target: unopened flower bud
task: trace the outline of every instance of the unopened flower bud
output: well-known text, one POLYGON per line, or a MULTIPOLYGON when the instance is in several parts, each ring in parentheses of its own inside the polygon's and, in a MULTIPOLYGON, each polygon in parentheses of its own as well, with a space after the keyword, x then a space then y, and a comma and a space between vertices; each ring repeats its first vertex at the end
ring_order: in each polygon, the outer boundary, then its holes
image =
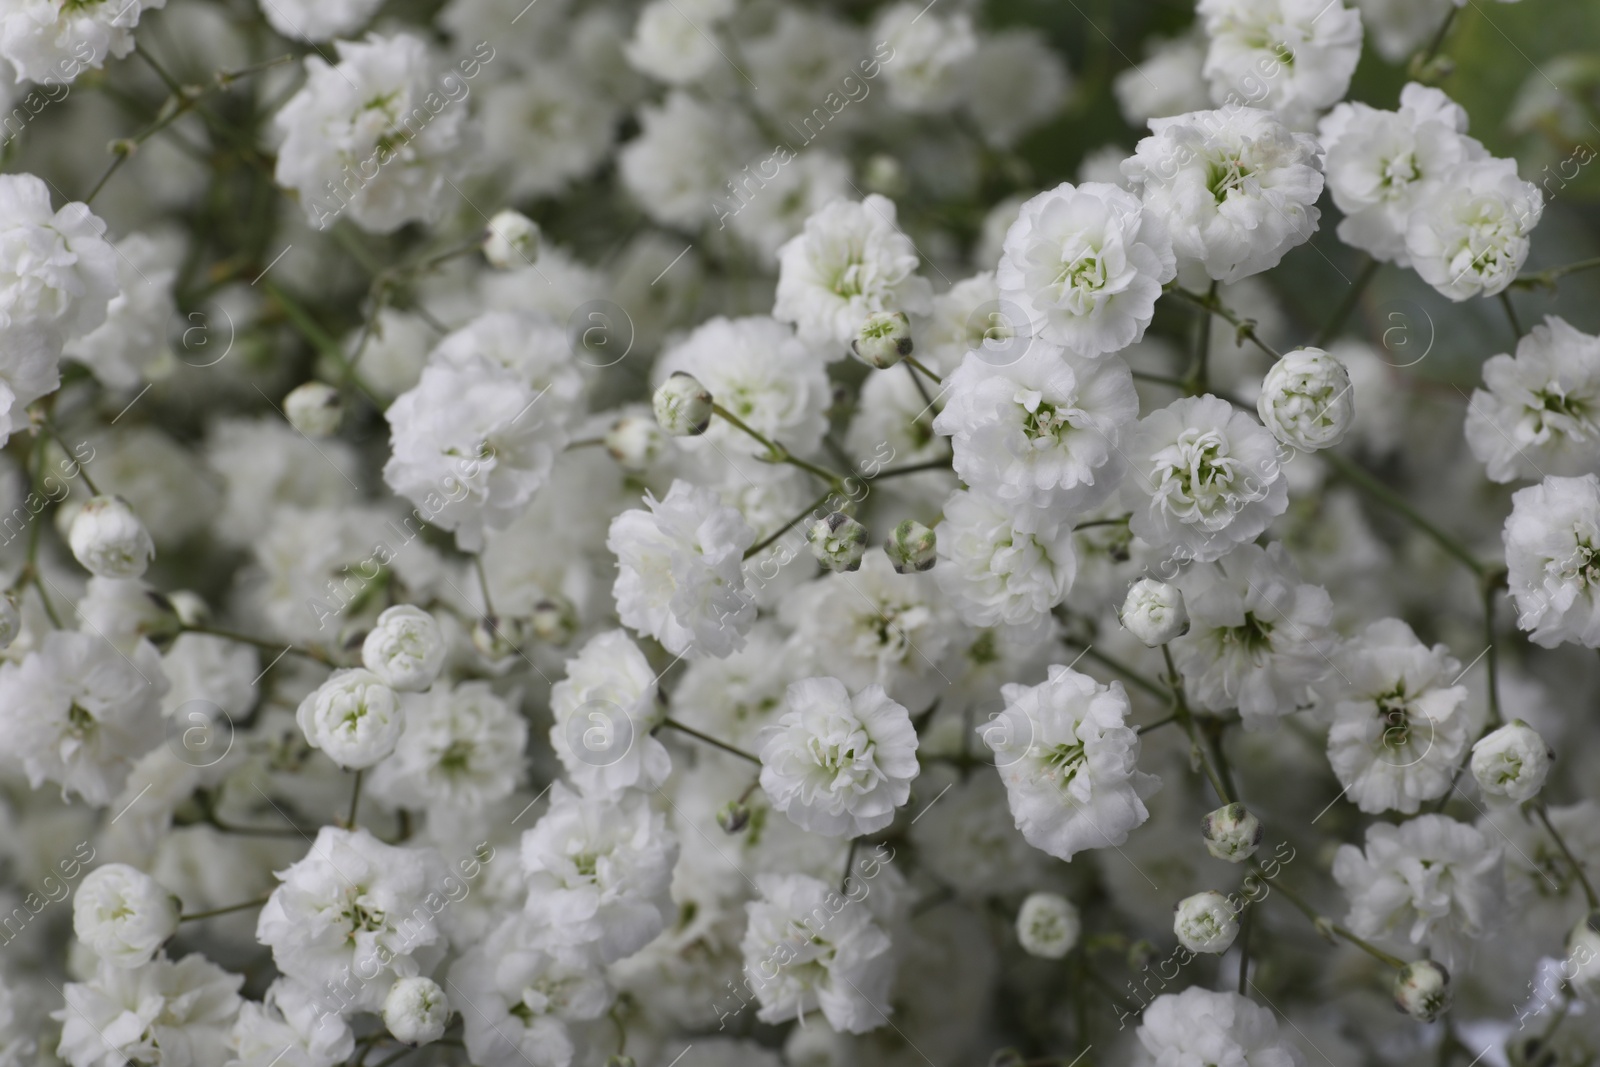
POLYGON ((339 391, 324 382, 308 381, 295 388, 284 399, 284 412, 291 425, 308 437, 317 438, 330 436, 338 430, 343 416, 343 404, 339 391))
POLYGON ((491 218, 486 228, 482 248, 485 258, 491 266, 503 270, 532 265, 538 258, 541 239, 540 227, 532 220, 514 209, 504 209, 491 218))
POLYGON ((1213 857, 1235 863, 1243 862, 1253 855, 1261 843, 1264 835, 1264 828, 1260 820, 1239 803, 1230 803, 1207 814, 1202 821, 1202 830, 1207 850, 1213 857))
POLYGON ((412 605, 396 605, 385 610, 378 618, 362 644, 363 665, 392 689, 419 693, 432 685, 443 664, 446 651, 444 639, 437 622, 430 613, 412 605))
POLYGON ((1265 427, 1282 443, 1303 451, 1314 451, 1338 444, 1351 425, 1354 415, 1353 393, 1347 369, 1337 358, 1318 348, 1302 348, 1287 353, 1269 370, 1263 381, 1257 404, 1258 413, 1265 427))
POLYGON ((652 400, 657 421, 664 432, 673 436, 692 436, 703 434, 709 426, 713 415, 714 400, 711 393, 693 376, 683 372, 674 372, 656 391, 652 400))
POLYGON ((445 992, 433 979, 421 975, 398 979, 385 997, 383 1008, 383 1020, 391 1035, 403 1043, 415 1046, 430 1044, 443 1036, 451 1011, 445 992))
POLYGON ((208 622, 212 616, 210 607, 200 595, 190 590, 177 590, 168 595, 168 601, 173 612, 181 625, 185 627, 198 627, 208 622))
POLYGON ((1130 588, 1121 610, 1122 625, 1146 646, 1154 648, 1165 644, 1188 632, 1190 621, 1181 591, 1174 585, 1147 578, 1137 582, 1130 588))
POLYGON ((828 570, 836 572, 849 572, 859 569, 864 555, 869 533, 863 524, 842 512, 833 512, 813 523, 808 532, 808 541, 813 555, 828 570))
POLYGON ((658 460, 667 447, 666 436, 656 422, 639 415, 624 415, 613 424, 604 436, 604 446, 618 465, 628 471, 643 471, 658 460))
POLYGON ((907 180, 904 166, 894 157, 885 153, 876 153, 867 160, 863 174, 863 184, 867 190, 895 199, 904 193, 907 187, 907 180))
POLYGON ((914 520, 905 520, 896 526, 885 544, 885 550, 895 570, 901 574, 930 570, 936 562, 936 536, 934 531, 914 520))
POLYGON ((720 809, 717 815, 718 823, 725 833, 732 835, 742 832, 749 824, 752 814, 751 809, 745 804, 735 801, 730 801, 720 809))
POLYGON ((1077 944, 1081 931, 1081 920, 1077 908, 1069 901, 1058 894, 1047 892, 1035 892, 1025 899, 1017 914, 1016 929, 1019 942, 1024 950, 1032 956, 1049 959, 1061 959, 1077 944))
POLYGON ((1182 946, 1192 952, 1221 954, 1230 947, 1238 933, 1239 927, 1235 910, 1224 895, 1214 890, 1208 890, 1192 895, 1179 902, 1175 909, 1174 931, 1182 946))
POLYGON ((566 645, 576 634, 579 624, 575 607, 564 597, 556 596, 540 600, 533 608, 530 619, 530 629, 534 636, 544 642, 558 646, 566 645))
POLYGON ((1397 974, 1394 983, 1394 995, 1397 1009, 1418 1021, 1426 1023, 1432 1022, 1450 1008, 1452 993, 1448 971, 1438 963, 1426 958, 1407 963, 1397 974))
POLYGON ((8 648, 20 634, 22 623, 19 606, 13 593, 7 592, 0 600, 0 649, 8 648))
POLYGON ((344 769, 362 769, 373 766, 393 752, 404 726, 404 718, 395 692, 376 675, 366 669, 344 669, 336 671, 300 703, 296 715, 298 725, 311 746, 320 749, 344 769))
POLYGON ((615 1053, 608 1057, 605 1067, 636 1067, 636 1062, 633 1057, 622 1053, 615 1053))
POLYGON ((155 552, 150 534, 133 509, 119 497, 96 496, 83 505, 73 520, 68 541, 75 558, 89 571, 101 577, 125 579, 142 576, 155 552))
POLYGON ((482 616, 475 621, 471 631, 471 641, 477 652, 492 664, 505 660, 517 653, 521 627, 514 620, 494 615, 482 616))
POLYGON ((913 351, 913 344, 908 316, 901 312, 879 312, 869 315, 858 331, 851 348, 861 360, 878 369, 885 369, 893 366, 913 351))
POLYGON ((1573 988, 1584 1000, 1591 1001, 1600 1000, 1600 912, 1591 911, 1573 927, 1567 938, 1567 955, 1562 966, 1562 973, 1573 988))
POLYGON ((1548 774, 1554 755, 1539 733, 1522 720, 1514 720, 1501 726, 1482 738, 1472 747, 1471 770, 1480 788, 1486 795, 1521 803, 1533 798, 1540 790, 1548 774))

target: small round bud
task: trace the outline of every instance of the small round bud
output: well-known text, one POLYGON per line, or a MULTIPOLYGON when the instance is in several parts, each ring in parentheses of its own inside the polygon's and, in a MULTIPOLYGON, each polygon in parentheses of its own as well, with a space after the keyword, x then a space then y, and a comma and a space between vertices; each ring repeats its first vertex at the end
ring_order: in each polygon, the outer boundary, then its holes
POLYGON ((605 1067, 636 1067, 636 1060, 631 1056, 621 1053, 616 1053, 609 1056, 606 1061, 605 1067))
POLYGON ((322 382, 308 381, 292 390, 284 399, 284 412, 291 425, 308 437, 315 438, 327 437, 337 432, 343 416, 343 404, 339 390, 322 382))
POLYGON ((663 431, 672 436, 695 436, 706 432, 712 419, 714 401, 711 393, 693 376, 683 372, 675 372, 655 391, 653 405, 657 421, 663 431))
POLYGON ((717 814, 718 823, 725 833, 732 835, 742 832, 749 824, 752 814, 751 809, 745 804, 735 801, 730 801, 719 810, 717 814))
POLYGON ((127 864, 109 863, 97 868, 85 876, 73 899, 73 925, 76 936, 95 951, 100 958, 116 967, 133 968, 148 963, 179 927, 179 900, 151 876, 127 864))
POLYGON ((0 600, 0 649, 8 648, 21 633, 22 621, 18 603, 13 593, 7 592, 0 600))
POLYGON ((534 636, 544 642, 558 646, 565 646, 575 635, 580 625, 574 605, 564 597, 555 596, 540 600, 533 608, 530 619, 530 629, 534 636))
POLYGON ((1047 892, 1035 892, 1027 897, 1019 909, 1016 921, 1016 930, 1019 942, 1024 950, 1032 956, 1049 959, 1062 959, 1078 942, 1081 931, 1081 920, 1077 908, 1069 901, 1058 894, 1047 892))
POLYGON ((486 227, 482 248, 486 260, 495 268, 503 270, 532 265, 538 258, 541 240, 541 228, 532 220, 512 209, 504 209, 491 218, 486 227))
POLYGON ((808 542, 813 555, 828 570, 836 572, 851 572, 859 569, 866 549, 868 532, 864 524, 841 512, 833 512, 813 523, 808 531, 808 542))
POLYGON ((119 497, 96 496, 83 505, 73 520, 68 539, 73 555, 87 570, 101 577, 125 579, 139 577, 145 572, 155 551, 151 537, 134 510, 119 497))
POLYGON ((443 1036, 451 1011, 445 992, 433 979, 421 976, 400 978, 390 989, 383 1004, 383 1020, 391 1035, 403 1043, 415 1046, 430 1044, 443 1036))
POLYGON ((885 544, 885 549, 895 570, 901 574, 926 571, 932 568, 936 561, 936 536, 934 531, 914 520, 905 520, 896 526, 885 544))
POLYGON ((470 636, 475 650, 491 665, 508 659, 518 653, 523 626, 516 620, 494 615, 481 617, 474 622, 470 636))
POLYGON ((638 415, 625 415, 617 420, 605 434, 604 446, 617 464, 627 471, 644 471, 659 459, 667 447, 666 436, 656 422, 638 415))
POLYGON ((1217 954, 1223 953, 1231 946, 1239 930, 1236 912, 1224 895, 1211 889, 1192 895, 1179 902, 1175 909, 1174 931, 1180 943, 1189 951, 1217 954))
POLYGON ((875 153, 866 162, 862 180, 866 189, 897 200, 906 191, 908 184, 905 169, 898 159, 885 153, 875 153))
POLYGON ((1262 422, 1278 441, 1302 451, 1310 452, 1336 445, 1349 429, 1354 416, 1353 394, 1347 369, 1337 358, 1319 348, 1302 348, 1287 353, 1269 370, 1263 381, 1256 408, 1262 422))
POLYGON ((914 350, 908 317, 903 312, 878 312, 868 316, 859 329, 851 350, 864 362, 880 370, 892 367, 914 350))
POLYGON ((1591 911, 1574 926, 1567 939, 1567 957, 1563 962, 1562 971, 1573 988, 1584 1000, 1591 1001, 1600 1000, 1600 911, 1591 911))
POLYGON ((1501 726, 1479 740, 1472 748, 1471 768, 1475 781, 1486 795, 1521 803, 1533 798, 1540 790, 1548 774, 1554 755, 1539 733, 1522 720, 1514 720, 1501 726))
POLYGON ((1146 578, 1135 583, 1129 590, 1120 613, 1122 625, 1146 646, 1154 648, 1165 644, 1188 632, 1190 621, 1181 591, 1174 585, 1146 578))
POLYGON ((185 627, 195 627, 205 625, 212 617, 211 608, 200 595, 190 590, 177 590, 167 596, 172 610, 181 625, 185 627))
POLYGON ((365 667, 390 687, 398 691, 422 692, 431 686, 443 665, 446 651, 444 639, 437 622, 430 613, 411 605, 395 605, 381 613, 362 644, 362 660, 365 667))
POLYGON ((1213 857, 1235 863, 1243 862, 1253 855, 1263 840, 1264 828, 1260 820, 1239 803, 1230 803, 1211 812, 1202 819, 1202 830, 1207 850, 1213 857))
POLYGON ((404 720, 395 692, 376 675, 366 669, 343 669, 335 672, 300 703, 296 716, 298 725, 311 746, 322 750, 339 765, 347 769, 362 769, 373 766, 393 752, 403 728, 404 720))
POLYGON ((1394 984, 1394 995, 1397 1009, 1419 1022, 1431 1023, 1450 1008, 1452 992, 1448 970, 1432 960, 1423 959, 1409 962, 1397 973, 1394 984))

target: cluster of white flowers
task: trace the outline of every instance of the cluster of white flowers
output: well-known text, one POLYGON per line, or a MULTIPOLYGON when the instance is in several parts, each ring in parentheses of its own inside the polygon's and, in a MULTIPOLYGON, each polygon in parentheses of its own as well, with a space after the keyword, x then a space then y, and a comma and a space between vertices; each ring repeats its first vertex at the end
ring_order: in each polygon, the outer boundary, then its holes
POLYGON ((1591 796, 1600 595, 1600 239, 1593 228, 1587 21, 1551 0, 1486 13, 1464 0, 1211 0, 1095 11, 993 0, 457 0, 388 6, 373 0, 0 0, 0 127, 0 873, 0 1067, 912 1067, 923 1064, 1281 1067, 1475 1063, 1567 1067, 1600 1061, 1600 797, 1591 796), (1519 56, 1539 68, 1517 94, 1502 67, 1519 56))

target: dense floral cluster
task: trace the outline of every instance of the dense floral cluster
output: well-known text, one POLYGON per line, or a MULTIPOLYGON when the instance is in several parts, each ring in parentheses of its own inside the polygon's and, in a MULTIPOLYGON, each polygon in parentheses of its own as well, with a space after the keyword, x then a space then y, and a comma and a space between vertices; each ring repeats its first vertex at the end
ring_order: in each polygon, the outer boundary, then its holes
MULTIPOLYGON (((1600 1061, 1600 811, 1586 767, 1600 625, 1600 337, 1588 261, 1533 250, 1559 213, 1569 249, 1584 217, 1464 103, 1451 48, 1500 16, 1460 0, 1212 0, 1084 15, 1082 41, 1020 4, 757 0, 450 0, 425 6, 330 0, 0 0, 0 65, 11 76, 0 219, 0 1067, 851 1067, 915 1065, 1222 1067, 1440 1063, 1567 1067, 1600 1061), (1113 144, 1071 143, 1110 99, 1128 125, 1113 144)), ((1578 64, 1521 95, 1511 123, 1566 150, 1590 98, 1578 64)))

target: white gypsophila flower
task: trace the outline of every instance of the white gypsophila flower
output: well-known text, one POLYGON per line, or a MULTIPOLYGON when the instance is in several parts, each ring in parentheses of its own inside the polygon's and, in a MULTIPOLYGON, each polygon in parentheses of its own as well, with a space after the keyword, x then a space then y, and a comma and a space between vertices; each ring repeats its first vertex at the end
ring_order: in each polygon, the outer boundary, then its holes
POLYGON ((229 1042, 232 1057, 222 1067, 335 1067, 349 1058, 354 1050, 354 1036, 347 1021, 336 1012, 322 1010, 311 988, 291 979, 279 978, 270 986, 261 1002, 246 1001, 242 1003, 229 1042))
POLYGON ((1202 73, 1209 81, 1212 100, 1218 105, 1243 104, 1270 109, 1295 128, 1305 128, 1316 113, 1340 101, 1346 95, 1361 52, 1362 28, 1360 13, 1328 0, 1200 0, 1196 10, 1210 41, 1202 73))
POLYGON ((551 944, 590 945, 609 963, 634 953, 660 934, 675 911, 669 893, 672 870, 678 856, 678 842, 662 815, 652 810, 648 797, 637 791, 626 791, 612 799, 581 797, 557 782, 551 789, 549 808, 534 827, 524 833, 521 845, 522 866, 528 882, 527 915, 544 928, 551 944))
POLYGON ((1380 822, 1367 827, 1365 849, 1349 844, 1339 846, 1332 873, 1351 903, 1345 923, 1359 937, 1405 940, 1414 945, 1426 945, 1431 955, 1449 969, 1456 968, 1468 942, 1486 936, 1505 916, 1505 891, 1500 847, 1479 830, 1443 815, 1427 814, 1396 826, 1380 822))
POLYGON ((932 424, 936 432, 951 437, 954 470, 967 485, 1007 510, 1020 530, 1057 523, 1102 503, 1116 488, 1125 467, 1122 444, 1139 411, 1130 370, 1119 358, 1084 360, 1041 340, 1030 340, 1020 355, 1005 342, 971 351, 944 384, 949 401, 932 424))
POLYGON ((512 794, 522 770, 528 731, 526 721, 513 705, 495 694, 487 682, 471 681, 456 684, 438 683, 426 693, 401 695, 398 701, 403 728, 391 754, 376 764, 369 782, 373 796, 397 808, 416 809, 448 804, 479 811, 512 794))
MULTIPOLYGON (((611 152, 620 108, 596 83, 595 71, 580 67, 576 56, 548 56, 511 78, 484 87, 480 113, 484 160, 506 183, 507 195, 514 200, 559 193, 571 182, 592 171, 611 152)), ((524 265, 518 257, 513 265, 524 265)))
MULTIPOLYGON (((231 546, 249 547, 259 536, 278 504, 326 508, 346 501, 353 495, 350 480, 358 468, 354 452, 340 440, 310 441, 275 413, 257 419, 221 418, 211 424, 203 452, 208 466, 225 487, 222 513, 214 524, 218 537, 231 546)), ((362 366, 364 373, 370 372, 371 348, 362 366)))
POLYGON ((1452 786, 1457 763, 1467 744, 1467 726, 1462 708, 1467 696, 1466 686, 1454 685, 1462 667, 1443 644, 1430 648, 1420 642, 1407 624, 1396 618, 1375 621, 1333 653, 1337 673, 1326 682, 1326 700, 1332 705, 1333 721, 1328 738, 1328 758, 1349 799, 1365 812, 1397 811, 1414 815, 1423 802, 1445 795, 1452 786))
POLYGON ((1487 158, 1463 163, 1451 169, 1437 187, 1421 198, 1410 216, 1405 235, 1407 254, 1419 276, 1443 295, 1456 302, 1479 296, 1492 296, 1505 290, 1516 277, 1529 253, 1531 233, 1542 215, 1544 199, 1538 187, 1519 178, 1515 160, 1487 158))
POLYGON ((305 382, 291 390, 283 399, 284 416, 297 431, 311 438, 326 438, 336 434, 344 417, 344 404, 339 390, 326 383, 314 380, 305 382))
POLYGON ((940 665, 964 634, 953 607, 940 593, 931 574, 897 574, 886 553, 870 552, 857 572, 831 574, 807 583, 787 595, 779 607, 779 618, 794 631, 791 640, 796 672, 838 677, 849 689, 858 690, 874 684, 882 685, 891 698, 920 713, 950 685, 940 665))
POLYGON ((1070 526, 1044 527, 1027 534, 1015 528, 1007 511, 972 491, 960 490, 946 501, 942 520, 935 528, 939 561, 932 574, 965 622, 977 627, 1008 625, 1037 631, 1048 624, 1051 610, 1065 599, 1077 570, 1070 526))
POLYGON ((362 644, 362 664, 386 685, 397 691, 422 692, 432 685, 443 664, 446 652, 444 639, 437 622, 432 615, 413 605, 394 605, 380 614, 362 644))
POLYGON ((433 979, 423 976, 410 976, 397 980, 387 993, 381 1014, 390 1034, 403 1043, 415 1046, 430 1044, 442 1037, 452 1011, 449 1001, 443 990, 433 979))
POLYGON ((730 0, 654 0, 642 8, 634 25, 632 37, 624 44, 623 51, 628 61, 635 69, 665 83, 679 86, 698 81, 724 59, 714 37, 717 24, 733 12, 736 3, 730 0))
POLYGON ((1204 106, 1209 100, 1207 81, 1202 73, 1208 45, 1201 34, 1192 33, 1170 39, 1152 38, 1146 42, 1146 59, 1118 73, 1112 80, 1112 89, 1124 120, 1135 128, 1144 126, 1149 120, 1190 113, 1204 106))
POLYGON ((932 294, 929 282, 916 273, 921 259, 911 240, 897 228, 895 203, 874 193, 859 202, 834 200, 806 220, 803 231, 779 249, 779 275, 772 317, 795 324, 802 339, 820 347, 832 346, 823 357, 831 360, 844 356, 862 323, 871 313, 889 311, 923 315, 931 309, 932 294))
POLYGON ((71 83, 85 69, 100 69, 108 59, 125 57, 134 49, 134 31, 144 11, 163 8, 166 0, 95 0, 79 4, 58 4, 51 0, 19 0, 0 14, 0 56, 15 68, 17 82, 32 81, 47 85, 71 83))
POLYGON ((745 981, 762 1003, 757 1017, 767 1023, 780 1023, 820 1009, 830 1026, 839 1033, 863 1033, 883 1025, 890 1018, 889 992, 895 974, 890 938, 858 896, 844 896, 825 883, 810 876, 762 874, 755 879, 761 898, 745 905, 749 918, 742 942, 745 981))
POLYGON ((1293 132, 1270 112, 1248 107, 1229 107, 1150 120, 1152 135, 1140 141, 1133 156, 1123 163, 1123 173, 1141 189, 1145 206, 1165 222, 1180 269, 1191 262, 1201 265, 1212 279, 1229 284, 1276 266, 1289 249, 1310 239, 1321 213, 1314 205, 1323 188, 1319 149, 1310 135, 1293 132))
POLYGON ((1160 780, 1136 769, 1140 745, 1136 732, 1125 724, 1130 708, 1121 682, 1104 685, 1068 667, 1052 664, 1046 681, 1031 687, 1009 682, 1001 687, 1005 708, 977 731, 992 751, 1017 825, 1031 845, 1065 861, 1082 850, 1123 844, 1129 832, 1149 818, 1143 800, 1159 789, 1160 780))
MULTIPOLYGON (((108 307, 119 291, 116 253, 103 236, 106 225, 82 203, 70 203, 54 212, 46 182, 30 174, 0 175, 0 352, 0 441, 26 423, 21 410, 59 385, 59 358, 66 342, 89 334, 106 320, 108 307)), ((23 15, 6 16, 4 26, 23 15)))
POLYGON ((447 187, 464 172, 472 134, 465 102, 468 85, 458 72, 440 70, 423 39, 407 34, 385 37, 374 34, 362 41, 336 41, 339 63, 334 67, 315 54, 305 59, 306 83, 274 117, 283 140, 277 155, 275 180, 298 194, 311 227, 324 231, 347 211, 354 224, 376 233, 390 233, 410 221, 435 221, 451 202, 447 187))
POLYGON ((197 952, 174 962, 161 955, 140 967, 124 968, 102 961, 87 981, 68 983, 63 990, 65 1006, 51 1015, 63 1024, 56 1053, 73 1067, 125 1067, 130 1064, 170 1067, 206 1067, 227 1059, 227 1038, 241 1002, 237 992, 245 978, 226 972, 197 952))
POLYGON ((1240 930, 1236 909, 1223 894, 1214 890, 1206 890, 1183 899, 1174 907, 1174 932, 1181 945, 1190 952, 1219 954, 1228 951, 1240 930))
POLYGON ((1288 495, 1275 439, 1259 423, 1224 400, 1208 395, 1182 398, 1144 417, 1127 436, 1125 452, 1132 466, 1122 481, 1123 500, 1132 512, 1131 530, 1154 547, 1171 550, 1175 558, 1205 562, 1219 559, 1240 543, 1254 540, 1288 505, 1288 495))
POLYGON ((1353 0, 1363 15, 1363 23, 1377 52, 1390 64, 1400 64, 1428 42, 1452 10, 1453 0, 1353 0))
POLYGON ((793 656, 776 621, 758 621, 749 633, 745 648, 724 658, 694 660, 687 665, 671 696, 675 719, 741 748, 753 749, 761 730, 775 720, 788 684, 798 676, 793 656))
POLYGON ((65 343, 63 355, 89 366, 99 380, 113 389, 132 389, 143 380, 151 380, 169 375, 175 363, 168 336, 177 313, 172 289, 177 271, 177 249, 167 242, 135 233, 115 243, 118 291, 108 304, 104 323, 90 331, 65 343))
POLYGON ((1025 899, 1018 911, 1015 925, 1019 943, 1028 954, 1040 958, 1060 960, 1076 945, 1081 932, 1081 921, 1078 910, 1072 903, 1060 895, 1049 892, 1034 892, 1025 899))
POLYGON ((111 863, 98 867, 85 877, 73 896, 73 929, 77 937, 92 948, 100 959, 118 967, 138 967, 148 963, 178 928, 180 902, 171 892, 147 874, 125 864, 111 863))
POLYGON ((396 693, 375 674, 364 668, 337 670, 300 702, 296 714, 297 722, 309 745, 323 751, 340 766, 347 769, 361 769, 373 766, 393 752, 404 727, 405 719, 396 693))
POLYGON ((451 965, 447 984, 466 1005, 462 1012, 465 1043, 472 1062, 488 1067, 569 1067, 576 1052, 574 1029, 582 1033, 582 1023, 602 1017, 615 1000, 603 965, 589 946, 552 946, 538 943, 536 926, 524 917, 513 915, 451 965))
POLYGON ((348 38, 368 22, 381 4, 381 0, 334 0, 330 3, 314 0, 259 0, 262 14, 277 33, 292 40, 308 42, 322 42, 338 38, 348 38))
POLYGON ((1142 339, 1164 285, 1176 275, 1176 263, 1161 215, 1145 210, 1139 198, 1114 185, 1100 183, 1064 184, 1026 201, 1008 232, 996 275, 1000 298, 1014 302, 1026 313, 1036 334, 1081 356, 1093 357, 1120 350, 1142 339))
POLYGON ((755 540, 754 532, 735 509, 722 506, 715 491, 675 479, 667 495, 659 500, 647 492, 644 499, 650 510, 630 509, 619 514, 610 525, 605 546, 618 557, 619 572, 613 589, 618 615, 625 624, 658 640, 674 654, 696 653, 716 657, 738 650, 755 616, 755 606, 742 572, 742 554, 755 540))
MULTIPOLYGON (((652 374, 659 383, 675 373, 687 374, 702 384, 720 406, 763 435, 777 441, 795 455, 808 456, 816 452, 827 427, 825 412, 833 397, 824 364, 815 351, 797 339, 792 328, 769 317, 758 316, 730 319, 721 316, 708 320, 659 356, 652 374)), ((732 456, 765 453, 765 448, 726 419, 712 418, 704 434, 678 442, 686 451, 714 451, 732 456)))
POLYGON ((1319 348, 1304 347, 1285 353, 1269 370, 1263 381, 1256 408, 1262 422, 1279 442, 1307 453, 1336 445, 1342 440, 1354 417, 1354 396, 1348 372, 1338 358, 1319 348))
POLYGON ((155 551, 150 534, 131 506, 119 497, 95 496, 84 504, 73 519, 68 540, 74 556, 83 566, 97 576, 118 579, 137 578, 145 572, 155 551))
POLYGON ((483 246, 484 259, 493 267, 504 270, 530 266, 537 260, 541 238, 539 225, 520 212, 507 208, 496 213, 486 225, 483 246))
POLYGON ((344 1014, 354 1011, 379 1011, 393 981, 429 970, 443 957, 447 941, 437 919, 447 892, 460 887, 439 853, 430 847, 384 845, 365 829, 347 830, 324 825, 305 857, 277 874, 280 881, 261 910, 255 938, 270 949, 280 972, 314 989, 323 1010, 344 1014))
POLYGON ((1538 794, 1550 770, 1555 755, 1539 733, 1522 720, 1518 719, 1502 725, 1473 744, 1470 766, 1475 780, 1486 795, 1519 803, 1526 802, 1538 794))
POLYGON ((665 746, 652 734, 662 717, 656 683, 657 674, 637 647, 620 628, 595 635, 566 664, 566 676, 551 688, 550 709, 554 722, 549 735, 550 743, 572 781, 588 796, 614 797, 631 788, 651 790, 661 786, 671 771, 671 761, 665 746))
POLYGON ((1175 585, 1146 578, 1138 581, 1129 590, 1119 613, 1121 624, 1145 645, 1153 648, 1166 644, 1187 633, 1191 625, 1182 591, 1175 585))
POLYGON ((106 806, 121 789, 137 757, 161 742, 160 701, 168 686, 155 649, 144 641, 126 655, 105 638, 91 633, 52 631, 19 662, 0 663, 0 730, 7 739, 5 761, 20 766, 34 790, 49 780, 94 806, 106 806))
POLYGON ((1549 316, 1520 339, 1514 356, 1499 353, 1483 364, 1484 389, 1474 389, 1465 418, 1465 436, 1473 455, 1486 465, 1488 478, 1499 483, 1551 475, 1574 476, 1600 469, 1600 337, 1584 334, 1557 316, 1549 316))
POLYGON ((637 113, 642 132, 618 153, 617 164, 624 186, 654 221, 685 230, 695 230, 712 218, 724 195, 724 186, 756 153, 757 139, 749 120, 737 108, 708 103, 677 89, 659 106, 645 106, 637 113))
POLYGON ((778 721, 763 730, 758 739, 762 788, 776 809, 806 830, 829 836, 858 837, 887 827, 908 798, 912 781, 921 770, 916 757, 918 741, 906 708, 889 698, 881 685, 871 685, 852 695, 843 683, 831 676, 801 679, 788 685, 778 721))
POLYGON ((1310 687, 1329 673, 1338 639, 1331 629, 1333 605, 1325 588, 1304 582, 1281 542, 1264 549, 1254 544, 1241 545, 1212 565, 1191 567, 1179 580, 1191 622, 1189 632, 1173 642, 1172 651, 1192 707, 1216 713, 1236 706, 1248 728, 1269 726, 1278 718, 1311 703, 1310 687))
POLYGON ((775 261, 780 248, 803 230, 806 219, 834 200, 849 196, 851 189, 851 166, 844 158, 817 147, 790 159, 781 152, 774 158, 762 161, 752 176, 747 166, 734 180, 734 189, 715 210, 719 230, 726 226, 755 252, 758 262, 769 264, 775 261), (776 166, 776 173, 770 176, 766 172, 776 166))
POLYGON ((1503 529, 1509 591, 1518 609, 1518 628, 1528 632, 1530 641, 1548 649, 1569 641, 1588 647, 1600 647, 1600 478, 1592 473, 1579 477, 1547 477, 1540 484, 1517 491, 1512 497, 1512 509, 1503 529))
POLYGON ((1334 201, 1344 215, 1337 230, 1340 240, 1380 260, 1410 266, 1405 240, 1411 215, 1422 202, 1438 191, 1458 165, 1488 156, 1481 143, 1466 135, 1467 113, 1440 90, 1412 82, 1403 87, 1398 111, 1382 111, 1358 102, 1341 103, 1320 121, 1317 135, 1325 151, 1324 171, 1334 201))
MULTIPOLYGON (((930 314, 916 325, 915 346, 916 356, 937 373, 944 375, 955 370, 968 352, 981 349, 986 340, 1002 341, 1011 338, 1023 325, 1009 321, 1020 316, 1009 314, 999 303, 1000 294, 994 270, 987 270, 958 281, 947 290, 934 296, 930 314)), ((1020 203, 1005 227, 1001 227, 997 242, 997 260, 1005 235, 1020 213, 1020 203)), ((895 376, 871 376, 869 383, 895 376)))
POLYGON ((1074 86, 1064 58, 1037 29, 1013 27, 982 34, 970 59, 965 65, 960 105, 969 114, 986 143, 997 149, 1010 149, 1028 133, 1057 115, 1068 100, 1074 86))
POLYGON ((958 98, 963 85, 960 75, 965 64, 973 57, 979 42, 966 13, 930 13, 915 2, 904 0, 881 10, 869 35, 874 42, 887 42, 894 60, 883 67, 890 103, 899 110, 927 114, 948 109, 958 98))
MULTIPOLYGON (((1027 843, 1014 824, 1005 800, 1006 788, 998 775, 972 774, 962 777, 951 768, 932 765, 918 783, 918 792, 924 796, 940 796, 938 804, 924 804, 912 819, 907 832, 928 872, 964 899, 980 899, 1036 882, 1050 863, 1047 857, 1027 843)), ((945 727, 928 742, 937 747, 941 740, 958 741, 954 732, 945 727)), ((942 721, 954 726, 959 714, 942 721)))
POLYGON ((1137 1033, 1141 1048, 1135 1067, 1186 1067, 1190 1064, 1227 1064, 1231 1067, 1302 1067, 1305 1061, 1297 1046, 1281 1035, 1272 1011, 1239 994, 1192 987, 1178 994, 1165 994, 1153 1000, 1143 1013, 1137 1033))

